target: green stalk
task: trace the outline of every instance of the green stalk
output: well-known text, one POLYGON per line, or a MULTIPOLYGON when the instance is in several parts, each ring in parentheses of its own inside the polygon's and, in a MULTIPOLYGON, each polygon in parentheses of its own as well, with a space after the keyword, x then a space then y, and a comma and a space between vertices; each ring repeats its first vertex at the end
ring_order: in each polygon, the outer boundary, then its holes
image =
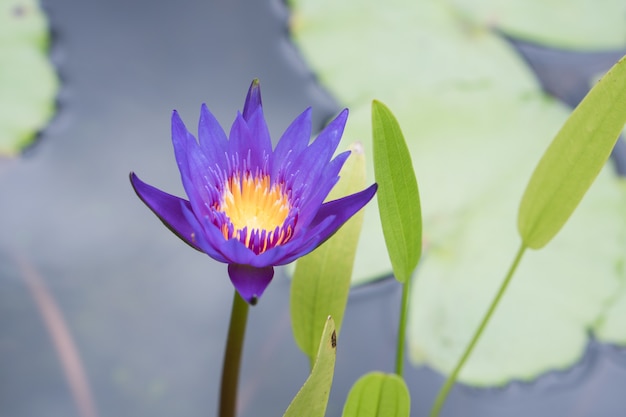
POLYGON ((223 363, 221 386, 219 412, 219 417, 236 417, 236 412, 237 394, 239 374, 241 359, 249 306, 241 297, 235 290, 229 327, 223 363))
POLYGON ((522 256, 527 248, 524 243, 522 243, 500 287, 487 312, 453 371, 449 376, 437 396, 429 417, 438 417, 442 407, 463 366, 469 357, 497 307, 511 280, 521 260, 522 256))
POLYGON ((402 377, 404 365, 404 355, 406 327, 409 299, 409 285, 411 281, 411 277, 409 276, 402 285, 403 285, 401 305, 396 352, 395 374, 402 377))

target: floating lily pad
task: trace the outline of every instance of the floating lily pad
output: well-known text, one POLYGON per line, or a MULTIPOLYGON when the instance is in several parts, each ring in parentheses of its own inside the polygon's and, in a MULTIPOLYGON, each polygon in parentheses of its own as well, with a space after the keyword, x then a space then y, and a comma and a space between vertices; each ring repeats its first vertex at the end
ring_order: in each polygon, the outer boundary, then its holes
MULTIPOLYGON (((488 20, 471 23, 460 14, 461 0, 451 3, 402 1, 384 2, 367 1, 293 0, 293 36, 298 47, 323 84, 351 113, 344 136, 346 141, 363 140, 368 146, 371 135, 370 100, 383 100, 397 117, 409 146, 420 187, 425 248, 424 257, 415 279, 408 332, 411 358, 446 373, 453 367, 493 296, 520 242, 516 230, 517 209, 524 187, 539 158, 568 115, 569 109, 545 95, 531 72, 507 42, 487 28, 488 20)), ((587 332, 597 326, 605 341, 626 342, 618 331, 626 320, 618 316, 624 276, 624 193, 612 172, 602 174, 560 236, 542 252, 528 252, 497 315, 460 377, 461 381, 481 385, 503 384, 511 379, 531 379, 548 370, 570 366, 580 358, 587 342, 587 332)), ((363 282, 392 272, 374 202, 367 207, 355 267, 355 282, 363 282)), ((476 16, 480 15, 485 2, 477 2, 476 16)), ((595 13, 614 13, 609 7, 595 13)), ((371 147, 365 151, 371 160, 371 147)))
POLYGON ((592 50, 621 48, 626 45, 626 3, 622 0, 572 0, 565 2, 561 0, 451 0, 450 4, 458 12, 459 17, 480 25, 495 28, 517 38, 552 47, 592 50))
MULTIPOLYGON (((584 352, 589 333, 604 316, 605 310, 622 288, 625 276, 622 266, 626 258, 626 225, 623 220, 626 204, 626 194, 617 192, 617 180, 608 168, 597 180, 568 223, 544 250, 527 252, 505 296, 477 347, 461 373, 461 381, 478 385, 502 384, 511 379, 528 380, 549 369, 563 369, 575 363, 584 352)), ((504 171, 501 187, 466 212, 465 221, 451 230, 448 239, 431 243, 428 247, 413 289, 410 323, 410 354, 413 361, 427 363, 445 373, 451 370, 462 353, 495 293, 520 242, 515 232, 515 214, 524 181, 512 181, 504 171)))
POLYGON ((55 99, 59 84, 55 71, 47 56, 48 30, 46 19, 36 0, 3 0, 0 5, 0 156, 14 156, 34 140, 38 131, 46 125, 54 113, 55 99))

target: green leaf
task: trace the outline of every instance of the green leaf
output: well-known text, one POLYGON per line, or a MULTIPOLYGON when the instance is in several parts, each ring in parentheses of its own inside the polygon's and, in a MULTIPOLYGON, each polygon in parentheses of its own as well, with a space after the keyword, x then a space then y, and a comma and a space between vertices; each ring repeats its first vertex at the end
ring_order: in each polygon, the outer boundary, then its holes
POLYGON ((421 210, 418 187, 409 152, 397 120, 385 105, 375 100, 372 104, 373 150, 375 177, 378 184, 377 199, 384 236, 396 279, 401 282, 406 282, 417 265, 421 254, 422 240, 422 229, 421 210))
MULTIPOLYGON (((348 296, 356 251, 363 220, 363 212, 361 211, 347 221, 337 233, 316 250, 298 260, 291 285, 290 304, 292 327, 295 340, 302 351, 308 356, 312 364, 318 349, 321 332, 329 314, 334 318, 339 335, 348 296)), ((361 143, 355 143, 350 146, 351 154, 340 172, 340 179, 326 200, 334 200, 365 189, 365 157, 361 143)))
MULTIPOLYGON (((376 98, 392 108, 406 136, 420 188, 425 242, 432 238, 433 224, 449 225, 461 221, 460 213, 470 201, 491 187, 493 172, 510 163, 500 155, 507 153, 513 144, 524 146, 529 136, 537 140, 552 137, 563 119, 564 110, 552 101, 546 102, 535 78, 509 44, 488 31, 467 31, 442 2, 395 1, 391 4, 368 0, 366 8, 360 1, 296 0, 292 19, 295 41, 323 84, 341 104, 351 107, 343 143, 371 136, 371 99, 376 98), (386 45, 372 54, 371 45, 386 45)), ((362 282, 390 274, 391 269, 375 200, 366 206, 363 233, 355 264, 354 281, 362 282)), ((366 156, 372 151, 366 143, 366 156)), ((373 168, 367 170, 373 181, 373 168)))
POLYGON ((336 343, 337 339, 334 320, 329 315, 323 329, 322 336, 319 342, 319 348, 314 365, 309 376, 300 390, 294 398, 285 413, 283 417, 323 417, 325 413, 332 384, 336 355, 336 343))
MULTIPOLYGON (((626 189, 619 186, 624 180, 615 177, 610 166, 601 173, 569 221, 551 243, 540 251, 534 251, 526 254, 510 286, 472 355, 460 374, 460 382, 481 386, 503 385, 512 380, 530 381, 549 370, 569 368, 580 360, 587 349, 590 331, 606 342, 626 343, 626 321, 623 316, 626 281, 626 220, 626 189)), ((445 241, 433 243, 421 261, 412 291, 408 333, 408 351, 411 361, 416 364, 426 364, 445 374, 449 373, 460 357, 500 284, 504 273, 520 243, 514 220, 520 194, 527 179, 520 177, 511 182, 504 171, 495 187, 499 192, 483 196, 485 200, 464 214, 464 223, 452 226, 445 241)), ((516 152, 522 165, 531 164, 534 157, 516 152)))
POLYGON ((592 89, 574 111, 554 139, 544 154, 532 175, 521 201, 518 219, 518 229, 525 245, 536 250, 544 246, 555 236, 571 215, 606 162, 626 122, 626 59, 622 58, 592 89))
MULTIPOLYGON (((515 35, 503 22, 515 16, 514 4, 523 5, 525 1, 455 0, 448 2, 397 0, 382 2, 371 0, 290 0, 294 10, 291 20, 294 41, 321 83, 341 105, 350 106, 350 116, 343 136, 346 141, 371 136, 371 100, 376 97, 392 109, 404 132, 417 177, 422 208, 424 252, 412 291, 408 334, 409 352, 412 363, 426 364, 446 374, 460 357, 520 243, 515 224, 520 198, 535 165, 571 111, 544 93, 530 69, 507 41, 488 28, 493 25, 515 35), (479 25, 471 25, 455 5, 463 3, 480 11, 479 25), (499 8, 478 10, 487 2, 499 8)), ((527 254, 501 306, 460 377, 463 382, 481 385, 503 384, 512 378, 530 380, 549 370, 567 368, 583 356, 591 331, 605 342, 626 344, 626 269, 626 220, 626 194, 609 168, 600 176, 555 240, 541 251, 527 254)), ((391 269, 375 200, 366 207, 352 283, 362 283, 390 273, 391 269)), ((622 17, 608 2, 574 0, 565 14, 586 15, 598 25, 622 17), (593 16, 584 10, 583 3, 595 6, 593 16)), ((534 17, 539 23, 565 12, 554 0, 529 0, 538 10, 534 17), (542 3, 547 7, 539 16, 542 3)), ((588 39, 596 45, 596 32, 586 29, 570 39, 588 39)), ((560 39, 570 38, 571 24, 560 39)))
POLYGON ((348 397, 344 406, 342 417, 408 417, 410 414, 410 395, 404 380, 396 374, 386 374, 379 372, 372 372, 361 377, 354 385, 349 392, 348 397))
POLYGON ((462 18, 483 26, 494 28, 511 36, 546 46, 584 50, 601 50, 623 48, 626 40, 626 26, 623 19, 626 14, 626 3, 622 0, 569 0, 565 3, 561 0, 451 0, 450 4, 462 18))
POLYGON ((0 156, 14 156, 33 141, 37 132, 45 126, 53 115, 55 107, 55 99, 59 83, 53 67, 48 59, 47 50, 48 29, 45 17, 35 0, 3 0, 0 5, 0 156))

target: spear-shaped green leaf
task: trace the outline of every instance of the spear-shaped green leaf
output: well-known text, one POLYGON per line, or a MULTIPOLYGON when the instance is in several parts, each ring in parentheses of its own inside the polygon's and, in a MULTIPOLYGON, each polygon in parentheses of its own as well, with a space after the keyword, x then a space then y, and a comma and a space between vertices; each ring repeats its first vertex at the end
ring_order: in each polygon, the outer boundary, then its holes
POLYGON ((283 417, 324 417, 332 384, 336 354, 336 345, 337 341, 335 325, 333 319, 329 316, 324 326, 315 363, 308 378, 289 406, 283 417))
MULTIPOLYGON (((363 220, 362 210, 346 222, 338 232, 319 248, 298 260, 291 285, 290 304, 292 327, 295 340, 302 351, 308 355, 312 366, 316 354, 322 329, 329 314, 335 321, 338 335, 339 334, 348 296, 358 240, 363 220)), ((350 146, 351 154, 340 172, 340 179, 328 196, 328 200, 334 200, 365 189, 365 158, 362 147, 358 142, 350 146)))
POLYGON ((422 230, 421 209, 418 188, 409 151, 398 123, 389 109, 379 101, 374 100, 372 104, 373 148, 373 156, 375 172, 375 179, 379 186, 377 194, 380 215, 385 241, 396 279, 401 282, 406 282, 415 268, 420 257, 422 244, 421 240, 422 230))
POLYGON ((546 245, 558 232, 568 219, 598 174, 608 158, 626 122, 626 61, 622 57, 591 90, 570 116, 542 157, 531 177, 521 201, 518 218, 518 229, 524 244, 529 248, 538 249, 546 245))

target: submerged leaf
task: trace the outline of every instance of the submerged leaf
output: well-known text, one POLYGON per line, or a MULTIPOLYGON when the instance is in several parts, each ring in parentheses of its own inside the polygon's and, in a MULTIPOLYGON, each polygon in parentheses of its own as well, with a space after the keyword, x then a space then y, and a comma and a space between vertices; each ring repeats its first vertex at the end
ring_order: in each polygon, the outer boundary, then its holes
POLYGON ((525 245, 534 249, 538 249, 546 245, 563 226, 595 179, 607 160, 626 122, 626 59, 622 58, 592 89, 570 116, 542 157, 531 177, 521 201, 518 219, 518 229, 525 245))
POLYGON ((342 417, 408 417, 410 414, 410 395, 405 382, 400 376, 393 374, 386 374, 379 372, 372 372, 363 376, 354 384, 349 393, 343 411, 342 417))
MULTIPOLYGON (((354 216, 333 236, 316 250, 298 260, 291 285, 290 306, 292 328, 295 340, 302 351, 309 356, 312 365, 316 355, 323 326, 330 314, 335 321, 338 335, 339 334, 350 287, 355 254, 363 220, 363 213, 359 212, 354 216)), ((328 196, 328 200, 334 200, 359 191, 365 187, 365 158, 361 143, 350 145, 351 154, 340 172, 340 179, 328 196)))
POLYGON ((372 104, 373 151, 375 175, 376 180, 379 185, 377 197, 380 217, 386 244, 396 279, 401 282, 407 281, 418 263, 422 247, 422 231, 421 208, 418 187, 409 151, 407 147, 399 125, 392 113, 385 105, 375 100, 372 104))
POLYGON ((329 316, 323 329, 322 336, 319 342, 319 348, 314 365, 308 378, 289 406, 283 417, 324 417, 332 384, 336 354, 336 345, 337 341, 335 325, 333 319, 329 316))

